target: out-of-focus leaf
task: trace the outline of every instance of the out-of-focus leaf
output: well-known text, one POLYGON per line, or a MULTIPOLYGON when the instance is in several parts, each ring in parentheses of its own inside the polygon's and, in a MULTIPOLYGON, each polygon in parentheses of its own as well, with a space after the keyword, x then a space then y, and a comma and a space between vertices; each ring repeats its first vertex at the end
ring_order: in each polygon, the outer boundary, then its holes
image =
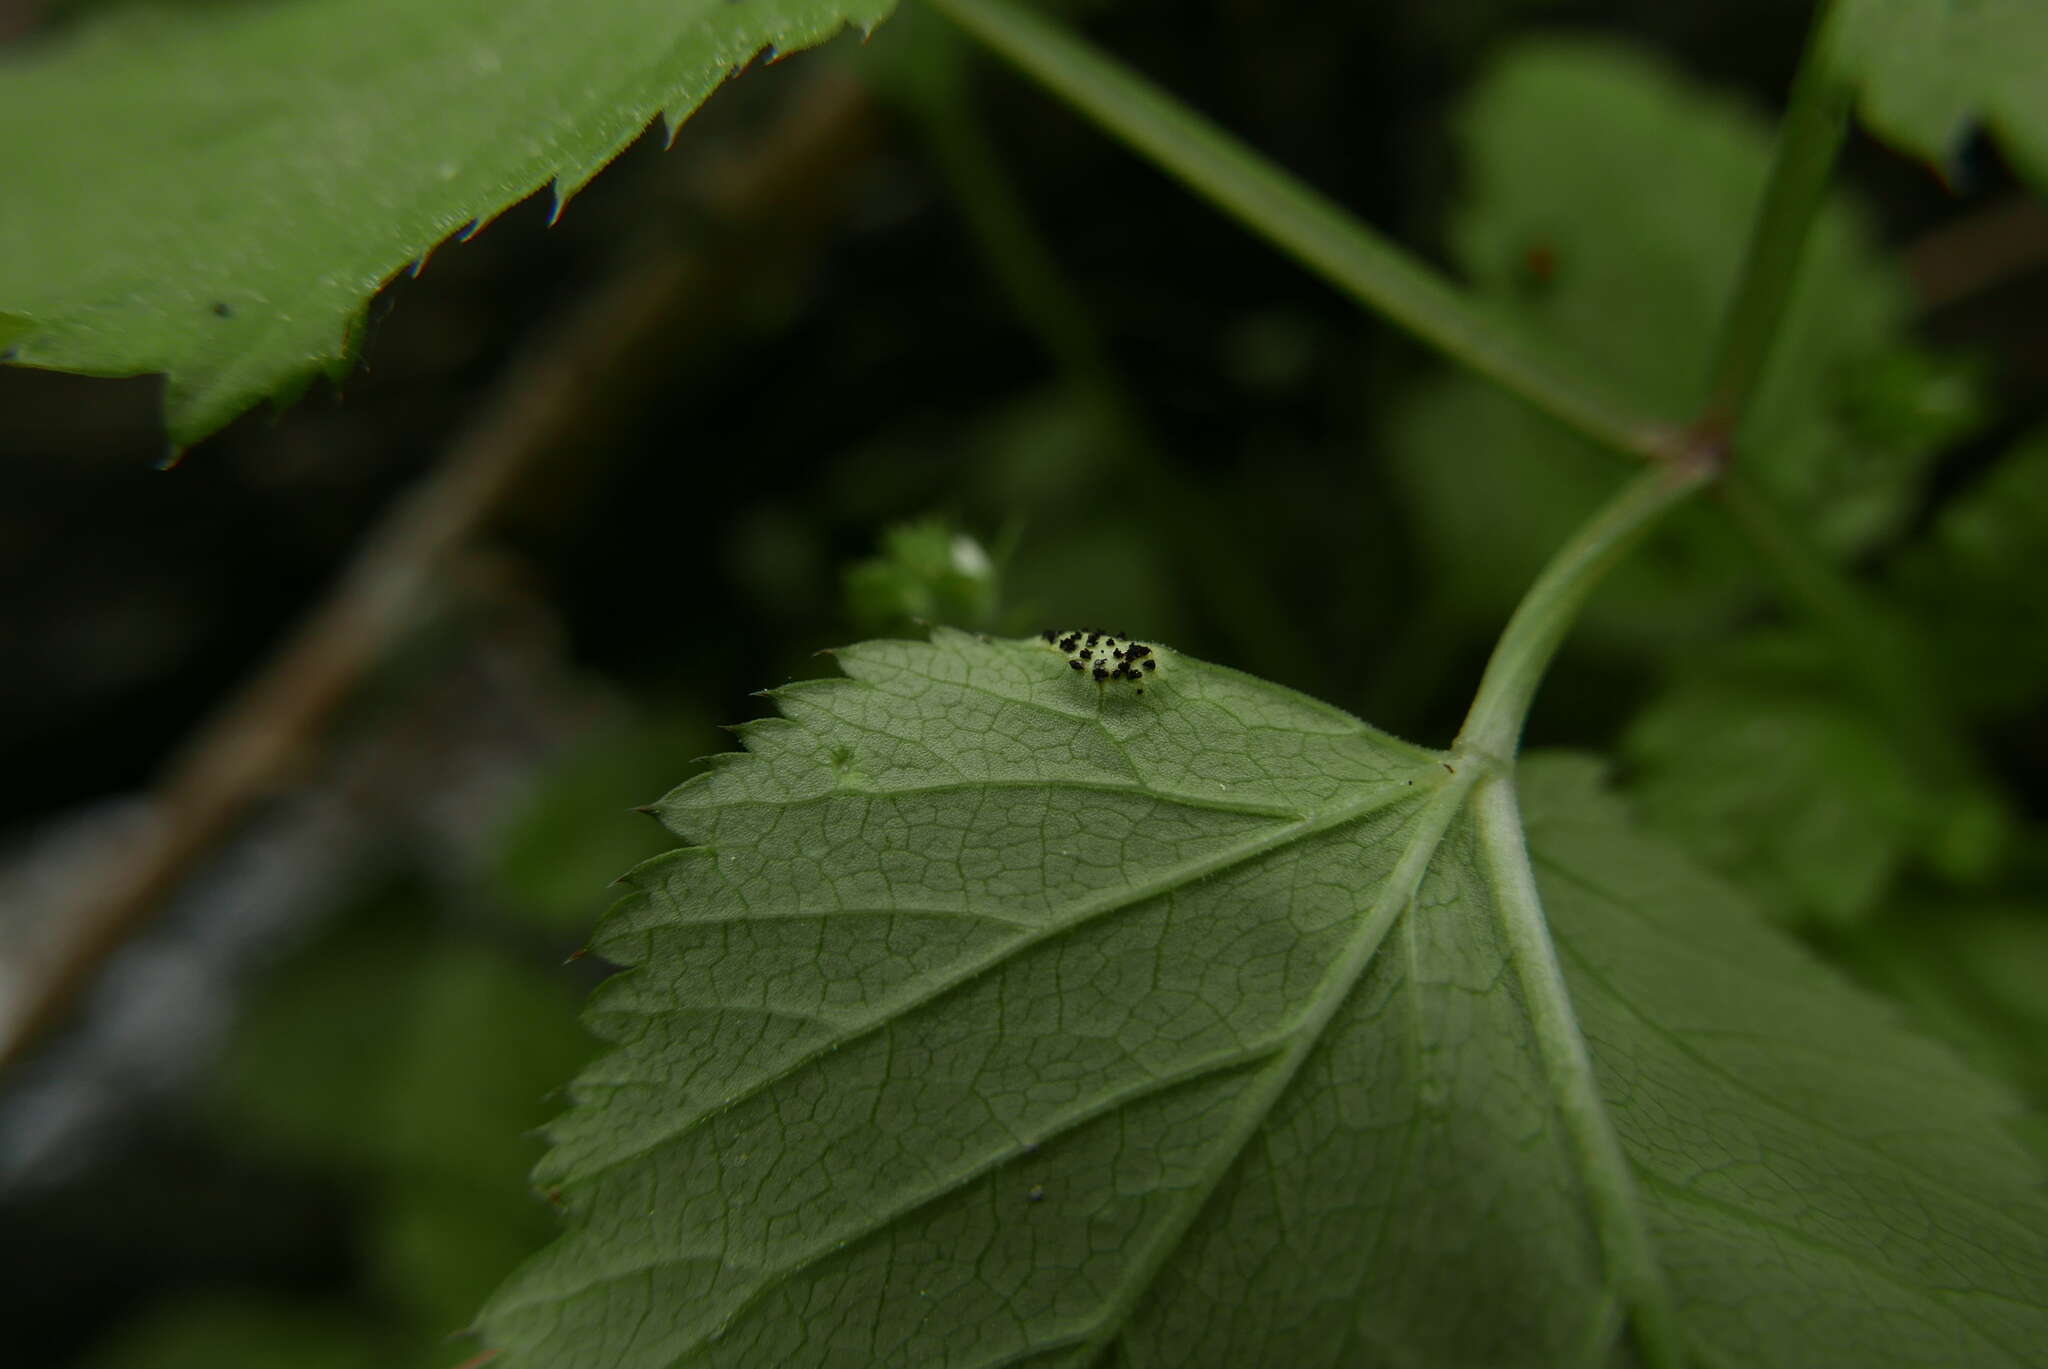
POLYGON ((659 825, 635 810, 666 790, 689 763, 722 744, 717 730, 690 717, 622 721, 575 745, 537 778, 532 796, 499 834, 489 874, 492 888, 505 910, 525 922, 575 938, 585 937, 617 892, 609 887, 619 871, 671 846, 659 825))
POLYGON ((854 564, 844 574, 844 588, 848 613, 858 632, 867 633, 903 628, 914 622, 941 622, 968 629, 991 626, 999 601, 999 575, 993 558, 979 540, 943 517, 892 526, 883 533, 881 554, 854 564))
POLYGON ((392 1065, 409 1046, 409 1020, 419 982, 416 966, 429 940, 407 929, 380 925, 373 934, 322 940, 281 970, 246 1007, 220 1074, 219 1100, 234 1132, 243 1142, 275 1149, 314 1163, 375 1171, 390 1163, 391 1145, 384 1124, 388 1111, 384 1101, 392 1065))
POLYGON ((1939 516, 1930 538, 1903 558, 1898 577, 1900 592, 1917 616, 1923 632, 1939 646, 1937 661, 1948 696, 1975 713, 2015 715, 2040 704, 2048 690, 2048 551, 2048 428, 2017 444, 1976 487, 1963 493, 1939 516))
POLYGON ((1706 864, 1755 895, 1758 906, 1786 922, 1848 923, 1873 911, 1934 816, 1925 809, 1932 800, 1883 726, 1844 699, 1827 656, 1802 641, 1759 638, 1699 668, 1692 668, 1638 716, 1623 739, 1623 753, 1635 771, 1630 788, 1646 819, 1706 864))
POLYGON ((530 0, 268 0, 258 3, 125 6, 96 14, 54 37, 0 53, 0 187, 0 340, 20 363, 107 376, 165 372, 167 421, 174 444, 193 443, 252 405, 347 363, 368 298, 387 280, 465 226, 484 222, 550 180, 566 200, 658 115, 678 124, 724 79, 764 49, 792 50, 885 18, 894 0, 610 0, 586 7, 530 0))
POLYGON ((2016 1124, 2021 1136, 2048 1157, 2048 908, 2037 904, 1918 899, 1894 905, 1883 917, 1834 944, 1834 949, 1858 974, 1907 1004, 1916 1025, 1953 1045, 1984 1072, 2006 1078, 2024 1092, 2032 1107, 2016 1124))
POLYGON ((568 980, 554 981, 482 945, 452 944, 384 928, 323 943, 271 984, 239 1030, 224 1076, 224 1099, 239 1129, 321 1163, 343 1164, 364 1171, 457 1172, 476 1180, 493 1176, 521 1192, 532 1149, 524 1134, 547 1116, 546 1094, 583 1053, 568 980))
POLYGON ((549 973, 479 945, 453 945, 420 955, 409 969, 414 986, 403 1008, 407 1040, 395 1058, 385 1061, 379 1126, 394 1162, 416 1172, 457 1175, 523 1195, 523 1179, 532 1162, 532 1129, 549 1113, 548 1092, 588 1054, 573 1027, 574 997, 568 977, 549 973))
POLYGON ((632 968, 602 988, 588 1020, 616 1047, 578 1080, 541 1176, 561 1196, 569 1231, 500 1290, 482 1323, 509 1368, 840 1365, 1351 1364, 1901 1366, 2038 1364, 2048 1337, 2048 1242, 2031 1162, 1997 1127, 2010 1101, 1831 976, 1668 845, 1642 835, 1584 760, 1526 765, 1536 873, 1563 965, 1558 983, 1523 867, 1507 781, 1480 758, 1411 748, 1304 696, 1166 651, 1144 694, 1070 670, 1064 646, 936 632, 931 643, 871 642, 836 653, 848 676, 772 691, 785 716, 742 729, 749 750, 671 793, 660 812, 692 846, 642 866, 596 948, 632 968))
MULTIPOLYGON (((1445 374, 1425 383, 1387 421, 1392 472, 1414 515, 1435 611, 1474 628, 1494 631, 1567 532, 1614 491, 1615 460, 1498 389, 1469 376, 1445 374)), ((1713 638, 1755 591, 1752 559, 1723 521, 1680 510, 1629 562, 1619 566, 1587 608, 1578 641, 1621 651, 1632 660, 1713 638)))
POLYGON ((224 1078, 228 1120, 240 1135, 340 1170, 363 1188, 364 1239, 372 1278, 406 1313, 422 1347, 430 1349, 465 1325, 476 1304, 512 1263, 548 1236, 550 1213, 526 1182, 536 1152, 531 1132, 549 1115, 548 1093, 588 1052, 575 1022, 570 980, 517 963, 488 945, 457 942, 385 919, 315 945, 270 984, 239 1030, 224 1078))
MULTIPOLYGON (((1466 185, 1450 230, 1453 252, 1468 277, 1505 315, 1575 353, 1647 411, 1681 420, 1701 405, 1720 315, 1731 293, 1771 155, 1768 125, 1731 99, 1696 87, 1641 54, 1603 43, 1544 41, 1513 47, 1476 86, 1457 121, 1466 185)), ((1847 195, 1837 195, 1820 214, 1766 375, 1736 439, 1754 477, 1803 517, 1826 548, 1846 555, 1893 531, 1914 503, 1926 457, 1979 420, 1967 373, 1926 359, 1905 339, 1908 294, 1847 195)), ((1460 590, 1460 606, 1492 619, 1503 615, 1549 554, 1611 488, 1611 465, 1519 403, 1483 394, 1479 381, 1446 374, 1392 419, 1393 464, 1423 527, 1422 548, 1460 590)), ((1703 632, 1752 590, 1749 562, 1697 514, 1675 520, 1642 565, 1622 570, 1587 615, 1592 636, 1620 646, 1669 641, 1676 630, 1703 632)))
POLYGON ((2048 188, 2048 35, 2048 9, 2036 0, 1837 0, 1835 61, 1861 86, 1863 119, 1876 135, 1947 170, 1975 124, 1987 126, 2019 170, 2038 187, 2048 188))
MULTIPOLYGON (((547 1206, 519 1186, 506 1184, 501 1174, 487 1182, 473 1182, 460 1175, 444 1173, 430 1179, 411 1177, 389 1180, 365 1205, 364 1255, 369 1282, 393 1307, 404 1309, 406 1325, 416 1329, 421 1346, 442 1346, 467 1327, 478 1304, 505 1274, 553 1235, 557 1227, 547 1206)), ((440 1369, 451 1369, 464 1355, 443 1355, 440 1369)))
POLYGON ((128 1323, 88 1359, 85 1369, 362 1369, 367 1365, 389 1366, 393 1369, 421 1369, 450 1359, 447 1353, 433 1354, 434 1347, 413 1347, 410 1353, 399 1343, 380 1341, 344 1309, 237 1298, 175 1299, 128 1323))

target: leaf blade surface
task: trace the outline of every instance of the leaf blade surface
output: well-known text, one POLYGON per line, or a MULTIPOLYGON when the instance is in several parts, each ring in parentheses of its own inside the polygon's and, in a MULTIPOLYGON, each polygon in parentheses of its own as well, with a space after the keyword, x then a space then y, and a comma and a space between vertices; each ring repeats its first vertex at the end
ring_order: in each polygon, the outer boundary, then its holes
POLYGON ((270 3, 121 8, 0 60, 0 182, 9 188, 0 223, 0 340, 20 363, 108 376, 167 372, 166 415, 174 444, 192 443, 248 407, 347 363, 370 295, 457 230, 483 222, 552 180, 565 200, 659 114, 678 124, 726 77, 765 48, 793 49, 828 38, 847 23, 870 28, 887 15, 893 0, 613 0, 577 7, 532 0, 274 0, 270 3))
POLYGON ((1836 22, 1834 58, 1860 89, 1862 118, 1878 136, 1943 168, 1952 168, 1970 130, 1981 123, 1996 137, 2022 175, 2038 188, 2048 186, 2048 85, 2040 74, 2048 68, 2048 10, 2028 0, 1845 0, 1836 22))
MULTIPOLYGON (((873 643, 839 654, 850 679, 777 692, 786 718, 747 728, 748 752, 665 799, 662 816, 699 846, 643 866, 596 948, 636 967, 599 995, 591 1022, 618 1047, 581 1079, 542 1174, 570 1213, 569 1233, 506 1285, 483 1319, 492 1343, 535 1365, 1631 1363, 1581 1154, 1567 1136, 1514 963, 1462 762, 1398 743, 1322 704, 1177 656, 1143 698, 1098 693, 1037 642, 988 642, 942 631, 932 644, 873 643)), ((1681 1308, 1708 1308, 1754 1247, 1730 1255, 1645 1192, 1642 1207, 1681 1308)), ((1691 1174, 1642 1170, 1638 1148, 1671 1145, 1636 1113, 1613 1111, 1635 1171, 1682 1187, 1691 1174)), ((1871 1344, 1852 1338, 1840 1354, 1793 1336, 1756 1363, 1848 1363, 1871 1344)), ((1610 1053, 1634 1040, 1599 1017, 1588 1039, 1610 1053)), ((1686 1335, 1724 1350, 1729 1335, 1686 1322, 1686 1335)))

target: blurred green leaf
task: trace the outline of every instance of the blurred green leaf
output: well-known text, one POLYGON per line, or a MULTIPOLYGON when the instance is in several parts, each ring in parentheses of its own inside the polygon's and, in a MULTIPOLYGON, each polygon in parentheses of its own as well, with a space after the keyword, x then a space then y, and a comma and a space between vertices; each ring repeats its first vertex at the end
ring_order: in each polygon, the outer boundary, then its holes
POLYGON ((223 1079, 225 1118, 232 1134, 344 1172, 361 1190, 362 1237, 373 1282, 426 1349, 466 1326, 476 1304, 510 1265, 552 1233, 553 1217, 526 1181, 538 1148, 531 1134, 548 1116, 548 1092, 589 1053, 575 1019, 569 976, 529 968, 485 944, 456 941, 387 917, 312 946, 272 982, 241 1024, 223 1079))
POLYGON ((1754 895, 1758 906, 1784 921, 1843 924, 1872 913, 1935 815, 1927 810, 1935 798, 1916 783, 1912 769, 1882 725, 1842 696, 1829 655, 1801 639, 1757 637, 1716 653, 1711 663, 1684 670, 1676 683, 1638 715, 1623 738, 1622 753, 1634 770, 1629 789, 1647 820, 1706 864, 1754 895))
POLYGON ((451 1364, 460 1358, 443 1347, 418 1347, 411 1353, 372 1334, 345 1309, 239 1297, 202 1297, 167 1302, 126 1324, 94 1353, 83 1369, 362 1369, 370 1365, 400 1367, 451 1364))
MULTIPOLYGON (((1512 396, 1468 376, 1445 374, 1422 383, 1385 421, 1391 476, 1412 510, 1433 616, 1487 632, 1496 630, 1557 545, 1615 488, 1614 458, 1546 419, 1512 396)), ((1682 509, 1609 577, 1587 608, 1574 642, 1606 648, 1633 662, 1716 637, 1756 591, 1752 559, 1723 521, 1682 509)))
POLYGON ((474 1179, 494 1176, 522 1191, 533 1148, 524 1134, 547 1117, 546 1094, 583 1053, 569 978, 539 972, 484 944, 444 940, 425 929, 379 924, 358 928, 311 948, 271 981, 243 1018, 224 1074, 223 1097, 238 1130, 314 1160, 376 1171, 456 1172, 474 1179))
MULTIPOLYGON (((1511 48, 1469 95, 1457 122, 1466 186, 1450 230, 1454 255, 1475 286, 1508 317, 1570 351, 1649 411, 1679 417, 1697 411, 1711 363, 1716 324, 1735 283, 1748 224, 1766 178, 1771 142, 1765 122, 1727 97, 1699 88, 1642 54, 1608 44, 1550 39, 1511 48)), ((1926 459, 1981 418, 1968 373, 1925 357, 1907 340, 1908 294, 1847 195, 1838 195, 1820 215, 1766 375, 1736 439, 1753 476, 1808 521, 1816 538, 1837 555, 1858 551, 1894 531, 1915 505, 1926 459)), ((1390 431, 1395 470, 1422 525, 1422 549, 1454 592, 1453 604, 1479 617, 1501 618, 1548 554, 1611 488, 1612 476, 1584 443, 1468 377, 1444 375, 1396 413, 1390 431)), ((1625 567, 1587 613, 1592 638, 1632 650, 1705 634, 1754 591, 1750 560, 1704 512, 1677 518, 1638 567, 1625 567)))
POLYGON ((241 1140, 320 1164, 375 1172, 393 1162, 384 1097, 393 1065, 409 1046, 411 1007, 419 989, 418 958, 430 942, 416 930, 386 925, 370 933, 321 939, 280 969, 247 1004, 220 1073, 219 1099, 231 1133, 241 1140))
MULTIPOLYGON (((389 1306, 403 1310, 404 1324, 417 1330, 416 1342, 423 1347, 438 1346, 469 1327, 477 1307, 506 1273, 557 1233, 558 1225, 550 1209, 520 1186, 507 1184, 502 1173, 485 1182, 445 1173, 432 1179, 406 1178, 390 1180, 365 1200, 363 1243, 368 1281, 389 1306)), ((442 1369, 450 1369, 470 1351, 440 1356, 442 1369)))
POLYGON ((590 1054, 574 1024, 575 993, 568 975, 542 970, 481 945, 454 944, 425 951, 410 968, 414 982, 403 1014, 406 1034, 403 1049, 383 1063, 385 1074, 378 1124, 394 1164, 430 1175, 457 1174, 522 1196, 534 1153, 533 1131, 551 1112, 548 1096, 563 1075, 590 1054))
POLYGON ((848 614, 857 631, 864 634, 901 629, 918 622, 937 622, 965 628, 980 628, 992 625, 1000 599, 997 565, 981 542, 946 519, 933 517, 891 527, 883 533, 881 555, 852 564, 844 573, 844 590, 848 614))
POLYGON ((1882 918, 1831 945, 1856 973, 1904 1003, 1918 1027, 1950 1043, 1983 1071, 2009 1080, 2023 1092, 2032 1107, 2017 1123, 2018 1130, 2042 1155, 2048 1155, 2048 905, 1913 897, 1894 904, 1882 918))
POLYGON ((620 0, 585 8, 534 0, 273 0, 258 4, 124 5, 0 59, 0 177, 8 202, 0 221, 0 335, 21 363, 107 376, 167 372, 166 414, 173 443, 190 444, 254 404, 342 366, 359 341, 363 306, 385 281, 466 225, 483 223, 550 180, 566 200, 658 115, 678 124, 724 79, 768 46, 787 52, 884 19, 894 0, 620 0))
POLYGON ((869 642, 834 654, 849 676, 771 691, 784 715, 742 729, 749 749, 671 793, 660 812, 690 846, 640 867, 596 948, 631 969, 602 988, 588 1020, 615 1048, 580 1077, 540 1174, 560 1192, 570 1229, 495 1296, 482 1326, 509 1366, 948 1364, 1451 1364, 2011 1365, 2048 1340, 2048 1251, 2033 1164, 1995 1129, 2008 1100, 1831 977, 1669 846, 1642 835, 1581 759, 1528 763, 1529 832, 1564 981, 1543 951, 1543 915, 1500 854, 1521 836, 1484 759, 1411 748, 1305 696, 1167 651, 1144 697, 1098 689, 1042 640, 996 641, 940 630, 929 643, 869 642))
POLYGON ((2022 440, 1981 479, 1943 509, 1930 535, 1902 557, 1896 578, 1900 594, 1919 619, 1921 630, 1938 646, 1937 663, 1947 694, 1962 708, 1982 714, 2014 716, 2039 707, 2048 691, 2048 599, 2044 592, 2044 569, 2048 569, 2048 427, 2022 440))
POLYGON ((1861 87, 1863 119, 1877 136, 1950 170, 1973 126, 1981 123, 1994 134, 2019 171, 2041 189, 2048 185, 2048 12, 2039 0, 1837 0, 1835 58, 1845 73, 1861 87))
POLYGON ((505 911, 531 925, 579 939, 586 936, 617 891, 611 887, 618 872, 673 845, 656 822, 636 811, 670 787, 695 759, 718 748, 724 741, 715 729, 693 717, 628 719, 577 742, 536 779, 531 797, 498 834, 488 873, 493 892, 505 911))

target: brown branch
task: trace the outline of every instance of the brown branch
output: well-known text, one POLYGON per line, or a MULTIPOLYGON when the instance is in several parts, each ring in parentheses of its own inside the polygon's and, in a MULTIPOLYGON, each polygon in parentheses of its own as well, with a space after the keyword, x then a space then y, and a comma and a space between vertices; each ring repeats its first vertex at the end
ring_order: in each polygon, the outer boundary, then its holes
POLYGON ((361 545, 348 569, 273 658, 188 739, 153 789, 154 822, 140 842, 60 919, 58 942, 41 964, 20 967, 19 993, 0 1008, 0 1063, 16 1059, 38 1033, 60 1018, 100 965, 264 797, 291 782, 320 747, 333 714, 412 624, 445 570, 553 455, 592 455, 589 435, 657 383, 683 332, 699 333, 744 318, 748 300, 764 282, 797 271, 844 209, 853 175, 873 145, 877 121, 864 91, 850 78, 828 70, 812 80, 756 146, 714 175, 705 195, 714 218, 734 225, 704 255, 669 242, 650 244, 562 320, 540 331, 541 342, 513 366, 435 470, 399 499, 361 545))

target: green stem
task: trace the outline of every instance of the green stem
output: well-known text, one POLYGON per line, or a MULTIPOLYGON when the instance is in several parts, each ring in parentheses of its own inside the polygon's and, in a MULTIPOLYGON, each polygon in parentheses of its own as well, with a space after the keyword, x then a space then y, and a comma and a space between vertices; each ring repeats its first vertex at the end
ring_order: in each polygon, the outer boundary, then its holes
POLYGON ((1083 299, 1036 230, 980 116, 965 63, 971 55, 950 29, 918 26, 917 77, 893 83, 915 119, 992 278, 1056 364, 1110 414, 1128 439, 1146 441, 1140 422, 1089 315, 1083 299))
MULTIPOLYGON (((1828 642, 1848 678, 1901 741, 1925 780, 1940 791, 1952 813, 1981 798, 1986 780, 1973 764, 1914 636, 1821 554, 1801 528, 1737 471, 1723 481, 1720 503, 1787 599, 1828 642)), ((1833 25, 1838 6, 1822 0, 1779 133, 1768 185, 1751 236, 1738 286, 1726 317, 1705 410, 1695 426, 1695 437, 1708 447, 1724 446, 1739 425, 1760 381, 1799 275, 1800 263, 1845 134, 1854 92, 1835 64, 1833 25)))
POLYGON ((1830 176, 1844 138, 1853 92, 1834 66, 1831 39, 1832 5, 1822 4, 1792 88, 1789 107, 1780 126, 1766 190, 1746 250, 1740 279, 1724 321, 1701 428, 1723 438, 1736 428, 1759 383, 1795 285, 1813 221, 1824 203, 1830 176))
POLYGON ((1541 678, 1581 606, 1602 577, 1662 514, 1713 478, 1713 467, 1693 464, 1661 464, 1631 479, 1608 504, 1587 520, 1557 552, 1522 599, 1498 641, 1454 750, 1503 766, 1512 758, 1541 678))
POLYGON ((1505 321, 1491 314, 1437 272, 1132 71, 1044 19, 1005 0, 927 0, 931 5, 1158 165, 1334 285, 1450 357, 1494 381, 1593 441, 1625 454, 1650 458, 1671 454, 1674 443, 1668 430, 1633 413, 1550 354, 1524 345, 1505 321))

